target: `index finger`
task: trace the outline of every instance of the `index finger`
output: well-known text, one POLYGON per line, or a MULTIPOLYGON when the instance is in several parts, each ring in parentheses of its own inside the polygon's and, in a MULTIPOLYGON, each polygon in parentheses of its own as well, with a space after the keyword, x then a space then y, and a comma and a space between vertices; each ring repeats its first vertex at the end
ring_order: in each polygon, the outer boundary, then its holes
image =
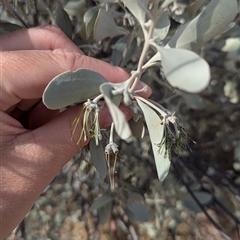
POLYGON ((39 51, 34 50, 30 51, 2 52, 0 58, 1 59, 0 63, 2 71, 1 84, 1 101, 2 103, 1 110, 5 111, 10 107, 16 104, 23 99, 32 99, 41 98, 44 90, 49 81, 57 75, 68 70, 73 71, 79 68, 87 68, 95 71, 101 74, 110 82, 122 82, 128 78, 128 75, 122 68, 114 67, 102 61, 82 55, 78 53, 63 49, 57 49, 52 51, 51 50, 39 51))
MULTIPOLYGON (((76 45, 75 45, 63 34, 61 30, 56 27, 50 26, 41 27, 17 31, 0 37, 2 50, 7 50, 0 53, 0 67, 2 71, 0 88, 1 92, 1 103, 0 110, 5 111, 12 106, 18 103, 23 99, 38 99, 42 97, 42 94, 49 81, 57 75, 68 70, 73 71, 79 68, 87 68, 95 71, 101 74, 110 82, 121 82, 127 79, 130 76, 121 68, 112 66, 105 62, 83 55, 76 45)), ((151 94, 151 90, 149 88, 148 92, 143 94, 146 98, 151 94)))

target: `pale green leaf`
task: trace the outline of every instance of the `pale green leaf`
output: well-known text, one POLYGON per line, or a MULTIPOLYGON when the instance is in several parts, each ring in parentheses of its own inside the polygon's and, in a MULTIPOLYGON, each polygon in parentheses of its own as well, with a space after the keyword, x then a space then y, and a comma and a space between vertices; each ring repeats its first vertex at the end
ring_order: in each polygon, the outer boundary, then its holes
POLYGON ((94 30, 94 26, 98 15, 99 7, 99 6, 91 8, 84 14, 83 20, 85 25, 84 26, 85 31, 86 39, 89 39, 90 36, 93 35, 94 30))
MULTIPOLYGON (((169 171, 170 165, 169 154, 165 155, 165 152, 160 150, 158 146, 159 142, 160 143, 164 133, 164 126, 165 125, 161 124, 161 120, 157 113, 144 103, 137 97, 135 97, 139 105, 143 112, 144 116, 147 126, 151 142, 153 152, 155 160, 156 167, 158 175, 160 181, 163 181, 167 175, 169 171)), ((162 147, 165 149, 165 146, 162 147)))
POLYGON ((104 206, 110 202, 111 202, 113 198, 111 196, 107 195, 103 195, 101 196, 96 199, 95 199, 93 203, 89 209, 91 211, 96 210, 94 209, 98 209, 104 206))
POLYGON ((129 126, 125 116, 123 112, 119 109, 118 105, 115 104, 113 99, 116 97, 112 94, 113 86, 111 83, 105 83, 101 85, 100 88, 101 93, 103 93, 105 101, 108 107, 114 123, 115 130, 119 137, 124 140, 128 141, 131 140, 132 134, 129 126))
POLYGON ((109 37, 111 38, 120 35, 126 35, 127 33, 128 32, 124 29, 117 26, 111 14, 108 12, 102 9, 100 9, 98 13, 94 27, 94 39, 97 41, 101 41, 106 38, 109 37))
POLYGON ((183 25, 179 28, 171 39, 166 46, 173 48, 181 48, 196 51, 205 43, 214 37, 222 33, 235 18, 237 13, 237 0, 212 0, 207 6, 203 12, 202 12, 191 21, 183 25))
POLYGON ((79 69, 73 72, 67 71, 59 75, 52 79, 46 87, 43 94, 42 99, 43 97, 43 102, 47 108, 52 109, 60 109, 64 107, 68 106, 74 103, 78 103, 86 101, 88 99, 95 97, 99 94, 99 86, 103 83, 108 81, 102 76, 98 73, 88 69, 79 69))
POLYGON ((112 201, 109 202, 105 204, 105 205, 98 209, 98 213, 99 223, 103 225, 104 224, 109 220, 111 215, 112 209, 112 201))
POLYGON ((203 59, 195 53, 191 51, 182 49, 173 49, 158 47, 158 49, 161 55, 162 61, 162 66, 164 74, 166 78, 171 85, 187 92, 194 93, 200 92, 205 89, 208 85, 210 80, 210 69, 208 63, 203 59))
POLYGON ((46 4, 45 2, 41 1, 37 1, 37 3, 36 8, 38 12, 45 13, 49 13, 50 9, 49 8, 46 4))
POLYGON ((135 221, 144 222, 149 220, 149 214, 147 209, 145 205, 141 202, 131 202, 129 201, 126 205, 125 212, 128 217, 133 221, 135 221))
POLYGON ((160 65, 161 58, 161 54, 158 52, 150 59, 149 60, 143 67, 143 69, 149 68, 149 67, 157 65, 160 65))
MULTIPOLYGON (((79 16, 79 15, 81 16, 84 12, 85 10, 86 12, 86 4, 85 0, 79 0, 77 1, 67 1, 66 5, 64 6, 64 10, 67 12, 69 16, 79 16)), ((43 1, 37 1, 38 3, 43 1)))
POLYGON ((89 145, 91 156, 91 160, 93 164, 99 173, 101 178, 103 179, 106 177, 107 173, 107 167, 106 163, 104 150, 101 141, 97 146, 94 137, 92 140, 91 138, 89 145))
POLYGON ((71 21, 67 13, 58 2, 56 12, 56 24, 65 34, 69 39, 72 39, 72 26, 71 21))
POLYGON ((112 61, 113 65, 120 66, 125 66, 125 65, 131 58, 135 51, 137 46, 137 42, 136 38, 133 39, 130 45, 127 50, 128 51, 125 51, 127 46, 128 41, 128 37, 126 36, 125 36, 121 38, 115 43, 112 54, 112 61), (124 53, 126 53, 125 55, 124 57, 124 53))
POLYGON ((87 25, 90 23, 93 18, 94 18, 96 19, 98 11, 99 11, 100 7, 98 6, 90 8, 88 11, 86 11, 85 15, 84 13, 83 22, 87 25))
POLYGON ((167 12, 165 12, 167 11, 163 12, 160 18, 159 18, 157 23, 156 23, 153 35, 154 40, 155 39, 160 40, 164 39, 167 35, 170 27, 170 22, 167 12))
POLYGON ((52 24, 55 24, 55 16, 53 14, 52 9, 50 9, 47 3, 44 2, 46 1, 37 1, 36 8, 37 12, 42 14, 45 13, 43 14, 48 14, 50 21, 51 19, 52 24))
MULTIPOLYGON (((128 188, 129 191, 133 191, 134 192, 129 192, 128 194, 127 201, 132 202, 143 202, 144 200, 144 196, 137 192, 137 190, 140 190, 134 186, 130 185, 130 188, 128 188)), ((125 186, 127 186, 126 184, 125 186)))
POLYGON ((144 24, 146 19, 146 14, 145 9, 148 9, 148 0, 122 0, 124 4, 135 17, 141 24, 144 24))

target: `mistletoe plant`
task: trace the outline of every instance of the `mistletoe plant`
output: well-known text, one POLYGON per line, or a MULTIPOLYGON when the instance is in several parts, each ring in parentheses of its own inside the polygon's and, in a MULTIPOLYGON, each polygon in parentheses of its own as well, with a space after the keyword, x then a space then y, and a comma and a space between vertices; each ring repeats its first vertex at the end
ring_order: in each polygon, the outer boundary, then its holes
MULTIPOLYGON (((43 94, 43 102, 50 109, 60 109, 75 103, 83 103, 83 106, 74 120, 71 127, 72 137, 76 134, 78 125, 82 125, 82 130, 79 134, 77 144, 82 140, 86 141, 91 138, 89 145, 93 163, 103 179, 109 174, 111 189, 114 193, 114 173, 119 150, 114 138, 114 132, 124 141, 132 141, 133 132, 123 113, 119 108, 121 102, 132 110, 134 120, 139 123, 139 113, 144 118, 150 138, 159 180, 163 181, 169 172, 171 152, 172 149, 178 154, 187 147, 187 135, 176 116, 158 103, 141 97, 138 93, 147 89, 135 90, 144 72, 157 65, 168 84, 172 88, 182 92, 197 93, 203 90, 208 86, 210 79, 210 71, 208 63, 202 58, 197 53, 203 44, 222 32, 236 16, 237 0, 213 0, 205 7, 203 11, 196 15, 202 8, 204 1, 196 0, 191 5, 191 20, 180 27, 172 37, 168 40, 168 33, 170 26, 170 17, 174 10, 176 1, 170 0, 130 0, 114 1, 106 0, 98 6, 87 11, 83 17, 84 25, 80 33, 87 39, 92 38, 97 42, 101 42, 106 38, 124 35, 116 44, 114 61, 122 66, 130 59, 136 45, 143 46, 136 70, 132 71, 129 79, 122 83, 110 83, 98 73, 87 69, 79 69, 74 72, 65 72, 54 78, 48 85, 43 94), (106 103, 113 120, 107 145, 102 145, 103 133, 99 125, 99 113, 106 103), (122 17, 123 26, 119 27, 114 20, 113 13, 109 8, 109 4, 119 4, 125 13, 122 17)), ((94 208, 99 208, 112 202, 112 197, 108 195, 102 195, 101 201, 95 202, 94 208)), ((143 131, 144 127, 141 123, 139 131, 143 131)))

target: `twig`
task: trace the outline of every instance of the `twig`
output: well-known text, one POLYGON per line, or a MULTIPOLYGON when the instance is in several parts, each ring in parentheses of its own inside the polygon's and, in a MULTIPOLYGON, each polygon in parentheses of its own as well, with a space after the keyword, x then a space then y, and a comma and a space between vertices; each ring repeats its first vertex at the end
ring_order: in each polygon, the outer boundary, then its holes
POLYGON ((15 16, 26 28, 30 27, 28 25, 22 18, 18 13, 11 5, 8 0, 3 0, 3 2, 6 7, 9 11, 10 12, 11 12, 13 16, 15 16))

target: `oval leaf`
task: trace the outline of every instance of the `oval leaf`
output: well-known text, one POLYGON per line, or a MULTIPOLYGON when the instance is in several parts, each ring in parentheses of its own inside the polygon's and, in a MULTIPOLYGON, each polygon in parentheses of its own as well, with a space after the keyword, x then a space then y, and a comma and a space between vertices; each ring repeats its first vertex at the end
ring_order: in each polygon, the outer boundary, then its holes
POLYGON ((207 6, 204 11, 197 16, 189 22, 181 26, 171 39, 167 45, 172 48, 181 48, 196 51, 205 43, 217 35, 221 33, 226 29, 230 22, 234 20, 236 16, 238 7, 236 0, 212 0, 207 6))
MULTIPOLYGON (((130 194, 129 192, 128 201, 131 202, 140 202, 144 201, 144 197, 140 194, 136 192, 131 192, 130 194)), ((128 190, 130 190, 129 188, 128 190)))
POLYGON ((84 15, 83 20, 86 25, 87 25, 93 20, 91 19, 96 19, 99 9, 99 6, 95 6, 97 7, 93 7, 88 10, 84 15))
MULTIPOLYGON (((69 0, 71 1, 66 1, 66 5, 64 7, 65 11, 67 12, 69 16, 82 16, 86 8, 86 5, 85 1, 79 1, 71 0, 73 1, 69 0)), ((41 1, 37 1, 39 5, 39 2, 43 2, 41 1)))
POLYGON ((210 80, 210 69, 208 64, 205 60, 200 57, 195 53, 187 50, 181 49, 172 49, 159 47, 158 49, 161 55, 162 61, 162 66, 165 77, 172 86, 191 93, 195 93, 200 92, 205 89, 208 85, 210 80))
POLYGON ((153 57, 149 59, 149 60, 143 67, 143 69, 146 69, 152 66, 156 66, 155 65, 159 66, 160 64, 161 59, 161 55, 158 51, 153 57))
POLYGON ((56 12, 56 24, 65 34, 69 39, 72 39, 72 26, 71 21, 67 13, 58 2, 56 12))
MULTIPOLYGON (((178 195, 179 199, 181 199, 186 207, 195 212, 200 212, 202 211, 198 204, 197 203, 193 198, 188 192, 179 192, 178 195)), ((193 193, 200 203, 204 206, 208 204, 212 201, 212 195, 206 192, 200 191, 195 191, 193 193)))
POLYGON ((6 22, 1 22, 0 20, 0 35, 8 33, 14 31, 22 29, 22 27, 15 24, 10 23, 6 22))
POLYGON ((165 156, 164 155, 157 145, 160 143, 163 136, 164 130, 164 125, 161 124, 161 120, 154 110, 152 110, 149 106, 144 103, 137 97, 135 97, 139 105, 143 112, 149 133, 149 134, 151 141, 152 148, 155 160, 156 167, 158 175, 160 181, 163 181, 167 175, 169 171, 170 165, 169 155, 165 156))
POLYGON ((97 16, 94 28, 94 39, 97 41, 101 41, 106 38, 109 37, 111 38, 120 35, 125 35, 128 33, 124 29, 117 26, 111 14, 108 12, 102 9, 100 9, 97 16))
POLYGON ((163 12, 157 23, 156 23, 153 35, 153 38, 159 40, 163 40, 166 36, 168 33, 170 26, 170 22, 167 12, 163 12))
POLYGON ((132 41, 126 52, 125 57, 124 55, 125 49, 126 51, 128 41, 128 37, 124 36, 117 41, 113 49, 112 56, 112 61, 113 65, 120 66, 125 66, 126 63, 130 60, 136 49, 137 45, 137 40, 135 37, 132 41))
POLYGON ((99 223, 103 225, 104 224, 110 219, 112 207, 112 201, 111 201, 107 203, 102 207, 98 209, 98 213, 99 223))
POLYGON ((99 93, 99 86, 103 83, 108 81, 102 76, 98 73, 88 69, 79 69, 73 72, 68 71, 61 74, 52 79, 49 83, 45 89, 42 97, 43 101, 47 108, 52 109, 60 109, 64 107, 68 106, 74 103, 78 103, 83 102, 98 95, 99 93))
POLYGON ((146 11, 145 13, 144 9, 148 9, 148 0, 122 0, 124 4, 135 17, 140 23, 140 24, 144 24, 146 19, 146 11))
POLYGON ((145 205, 140 201, 129 201, 126 203, 125 212, 126 214, 131 220, 136 221, 142 222, 150 220, 149 219, 149 214, 147 209, 145 205))
POLYGON ((111 196, 107 195, 103 195, 99 197, 100 198, 95 199, 93 203, 89 209, 91 211, 96 210, 94 209, 98 209, 104 206, 110 202, 111 202, 113 198, 111 196))
POLYGON ((85 24, 83 29, 85 29, 85 33, 86 39, 89 39, 91 35, 93 35, 94 30, 94 26, 96 21, 99 9, 99 6, 91 8, 84 14, 83 20, 85 24))
POLYGON ((89 144, 91 156, 91 159, 93 164, 99 173, 101 178, 104 179, 106 177, 107 173, 107 167, 106 163, 104 150, 102 145, 100 142, 97 146, 95 140, 96 139, 91 139, 91 140, 89 144))

